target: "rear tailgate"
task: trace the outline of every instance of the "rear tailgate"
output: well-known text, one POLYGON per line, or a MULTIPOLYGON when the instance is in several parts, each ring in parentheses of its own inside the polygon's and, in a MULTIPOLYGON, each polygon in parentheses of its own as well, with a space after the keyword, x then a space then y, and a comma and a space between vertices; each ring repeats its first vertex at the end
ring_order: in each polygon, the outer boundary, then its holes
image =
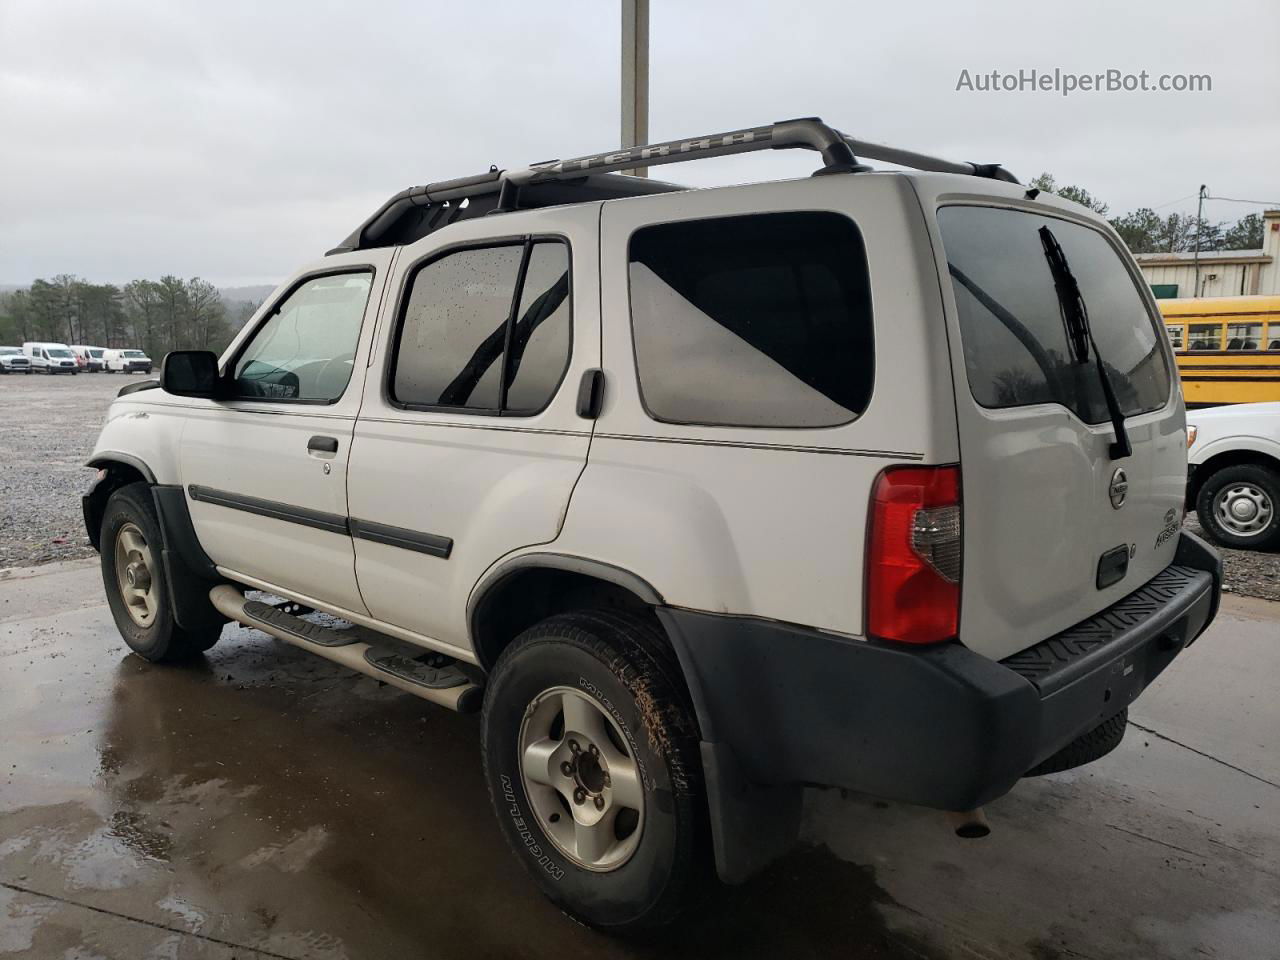
POLYGON ((947 273, 963 483, 964 564, 959 638, 967 646, 994 659, 1004 658, 1086 619, 1141 587, 1172 562, 1181 518, 1186 475, 1185 415, 1172 379, 1172 356, 1131 261, 1103 231, 1056 213, 954 203, 937 210, 947 273), (1085 364, 1075 358, 1042 239, 1046 226, 1061 247, 1085 303, 1093 335, 1125 417, 1132 455, 1113 460, 1110 448, 1114 435, 1093 351, 1085 364))

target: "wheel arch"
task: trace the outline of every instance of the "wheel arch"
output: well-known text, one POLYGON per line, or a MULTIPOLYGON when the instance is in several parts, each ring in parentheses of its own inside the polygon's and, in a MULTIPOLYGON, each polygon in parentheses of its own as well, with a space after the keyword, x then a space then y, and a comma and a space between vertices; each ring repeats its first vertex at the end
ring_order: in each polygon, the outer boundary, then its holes
POLYGON ((115 490, 134 482, 144 482, 153 486, 157 483, 154 473, 144 461, 131 455, 112 451, 106 451, 94 455, 85 465, 99 469, 101 473, 82 498, 82 508, 88 539, 95 550, 100 549, 101 525, 107 502, 115 490))
POLYGON ((661 594, 645 579, 627 570, 601 561, 559 553, 533 553, 514 557, 491 569, 473 590, 467 604, 467 624, 474 651, 483 669, 490 671, 504 648, 526 628, 554 614, 592 606, 624 610, 650 620, 666 635, 653 609, 664 602, 661 594))
POLYGON ((1196 504, 1200 491, 1211 476, 1225 467, 1247 464, 1252 464, 1265 467, 1280 474, 1280 455, 1276 452, 1258 447, 1232 447, 1211 454, 1202 461, 1198 462, 1189 482, 1187 503, 1192 507, 1196 504))

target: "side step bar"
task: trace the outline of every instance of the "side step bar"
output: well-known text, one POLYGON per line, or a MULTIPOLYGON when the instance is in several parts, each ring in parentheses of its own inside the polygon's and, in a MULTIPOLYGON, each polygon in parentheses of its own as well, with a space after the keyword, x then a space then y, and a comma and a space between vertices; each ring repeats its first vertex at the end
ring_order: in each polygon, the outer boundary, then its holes
POLYGON ((332 629, 300 619, 267 604, 246 599, 236 588, 228 584, 222 584, 210 590, 209 599, 221 613, 242 625, 262 631, 278 639, 419 697, 460 713, 474 712, 480 707, 482 689, 455 670, 441 666, 441 658, 422 651, 432 662, 423 663, 381 645, 375 645, 356 639, 357 631, 332 629))

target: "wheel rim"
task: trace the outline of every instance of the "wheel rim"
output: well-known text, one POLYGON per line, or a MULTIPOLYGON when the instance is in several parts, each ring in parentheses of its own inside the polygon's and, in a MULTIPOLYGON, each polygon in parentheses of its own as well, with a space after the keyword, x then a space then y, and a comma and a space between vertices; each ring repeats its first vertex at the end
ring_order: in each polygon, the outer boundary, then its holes
POLYGON ((564 856, 586 869, 603 872, 616 869, 628 861, 637 848, 644 823, 644 789, 636 760, 617 724, 597 699, 569 687, 554 687, 538 695, 526 709, 519 736, 520 762, 524 789, 543 832, 564 856))
POLYGON ((1273 518, 1274 506, 1268 492, 1250 483, 1238 483, 1224 487, 1216 496, 1214 502, 1214 514, 1219 523, 1229 532, 1237 536, 1246 537, 1257 536, 1267 529, 1273 518))
POLYGON ((130 522, 123 525, 117 533, 114 550, 116 579, 120 596, 131 619, 140 627, 148 627, 155 618, 158 605, 153 575, 154 565, 151 551, 143 534, 138 526, 130 522))

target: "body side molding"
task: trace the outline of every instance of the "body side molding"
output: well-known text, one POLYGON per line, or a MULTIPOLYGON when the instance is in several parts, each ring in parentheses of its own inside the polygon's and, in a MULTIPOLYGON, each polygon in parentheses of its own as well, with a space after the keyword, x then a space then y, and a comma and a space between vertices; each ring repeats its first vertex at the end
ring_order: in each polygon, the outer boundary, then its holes
POLYGON ((453 542, 451 538, 371 521, 349 518, 349 531, 352 537, 447 559, 452 551, 453 542))
POLYGON ((242 511, 266 517, 295 523, 339 534, 348 534, 348 518, 341 515, 319 511, 255 497, 238 494, 193 484, 188 487, 188 492, 193 500, 242 511))

